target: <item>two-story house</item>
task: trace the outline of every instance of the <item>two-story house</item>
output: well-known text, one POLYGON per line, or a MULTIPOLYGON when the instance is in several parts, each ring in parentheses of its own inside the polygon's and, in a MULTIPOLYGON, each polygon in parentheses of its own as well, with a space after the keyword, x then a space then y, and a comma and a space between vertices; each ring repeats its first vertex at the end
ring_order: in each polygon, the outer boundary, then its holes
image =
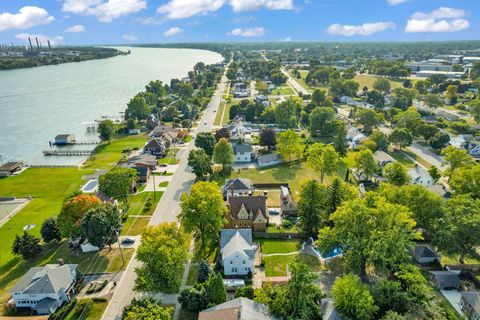
POLYGON ((480 320, 480 292, 475 292, 471 291, 473 292, 462 292, 461 295, 460 305, 462 310, 465 314, 466 315, 468 320, 480 320))
POLYGON ((269 221, 266 202, 267 202, 267 196, 263 195, 249 195, 247 196, 232 196, 228 197, 227 202, 229 208, 229 212, 227 215, 227 222, 224 228, 234 229, 245 228, 249 228, 254 231, 265 232, 269 221))
POLYGON ((294 200, 289 188, 285 186, 281 186, 280 189, 280 194, 281 212, 283 216, 296 216, 298 213, 298 205, 294 200))
POLYGON ((254 272, 254 260, 256 247, 253 245, 252 234, 252 229, 221 229, 220 245, 222 257, 222 261, 224 268, 224 274, 228 276, 235 275, 246 275, 254 272))
POLYGON ((42 267, 35 267, 30 269, 9 292, 12 296, 17 310, 28 310, 39 315, 48 315, 53 313, 64 303, 70 301, 74 293, 74 288, 77 278, 77 264, 61 264, 48 264, 42 267))

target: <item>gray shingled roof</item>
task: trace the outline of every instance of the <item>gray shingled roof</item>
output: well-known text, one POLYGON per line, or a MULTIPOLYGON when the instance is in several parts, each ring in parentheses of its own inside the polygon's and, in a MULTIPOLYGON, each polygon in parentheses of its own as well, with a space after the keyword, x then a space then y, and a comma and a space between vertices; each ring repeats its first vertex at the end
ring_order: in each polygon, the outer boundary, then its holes
POLYGON ((71 285, 74 280, 72 276, 73 271, 77 268, 77 264, 68 264, 62 265, 52 264, 48 264, 42 267, 37 267, 31 268, 9 292, 10 293, 39 294, 56 294, 61 290, 66 290, 71 285))
POLYGON ((460 284, 460 280, 459 275, 457 272, 447 271, 430 271, 430 275, 431 273, 435 278, 438 284, 443 287, 456 287, 460 284))
POLYGON ((270 153, 272 154, 259 155, 258 157, 258 161, 261 162, 265 162, 276 161, 280 160, 280 155, 276 153, 270 153))
POLYGON ((238 320, 263 320, 261 319, 272 320, 276 317, 271 316, 267 306, 263 304, 255 302, 247 298, 240 297, 226 302, 216 306, 203 311, 200 313, 206 313, 213 312, 221 310, 225 310, 232 309, 232 311, 232 312, 236 312, 233 309, 238 309, 238 320))
POLYGON ((250 179, 238 178, 234 178, 236 179, 231 179, 227 180, 223 188, 222 195, 226 196, 227 191, 234 190, 245 190, 245 191, 253 189, 251 180, 250 179))
POLYGON ((236 218, 238 213, 240 210, 243 204, 248 212, 252 212, 255 217, 259 209, 266 218, 267 215, 266 210, 266 206, 267 196, 232 196, 228 198, 228 203, 230 207, 230 211, 233 217, 236 218))
POLYGON ((153 138, 155 139, 151 139, 144 147, 144 149, 163 149, 165 148, 161 139, 159 138, 153 138))
POLYGON ((234 147, 234 153, 240 153, 251 152, 252 150, 252 148, 251 144, 236 144, 234 147))
POLYGON ((464 299, 468 304, 472 306, 476 313, 480 314, 480 292, 477 292, 474 291, 470 292, 462 292, 461 294, 464 299))
POLYGON ((414 250, 414 254, 417 259, 422 258, 440 258, 440 257, 433 249, 426 245, 417 245, 414 250))
POLYGON ((239 232, 242 237, 246 240, 249 245, 253 245, 252 234, 252 230, 250 229, 222 229, 221 232, 220 245, 222 249, 232 237, 238 232, 239 232))
MULTIPOLYGON (((251 243, 251 238, 248 241, 237 229, 233 235, 226 243, 221 249, 222 253, 222 260, 236 253, 245 254, 249 259, 253 259, 255 254, 255 249, 251 243)), ((251 234, 250 232, 250 238, 251 234)))

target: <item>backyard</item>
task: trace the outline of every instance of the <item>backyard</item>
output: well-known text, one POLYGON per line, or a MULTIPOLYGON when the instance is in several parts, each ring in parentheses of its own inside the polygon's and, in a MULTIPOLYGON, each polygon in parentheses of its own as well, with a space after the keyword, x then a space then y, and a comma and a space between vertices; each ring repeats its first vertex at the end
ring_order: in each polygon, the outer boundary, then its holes
POLYGON ((284 255, 268 256, 263 258, 265 271, 265 275, 268 277, 287 276, 287 265, 290 265, 295 262, 299 262, 304 263, 309 267, 312 272, 319 272, 321 267, 320 261, 316 258, 312 256, 305 254, 293 254, 289 255, 284 255))

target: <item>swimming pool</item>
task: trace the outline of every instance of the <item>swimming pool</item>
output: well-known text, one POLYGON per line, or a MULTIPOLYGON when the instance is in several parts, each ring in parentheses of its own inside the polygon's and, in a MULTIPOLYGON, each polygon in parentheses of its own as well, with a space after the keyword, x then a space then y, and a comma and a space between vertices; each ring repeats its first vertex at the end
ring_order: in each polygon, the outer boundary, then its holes
POLYGON ((93 180, 89 180, 81 189, 82 192, 87 193, 93 193, 97 191, 98 189, 98 180, 96 179, 91 179, 93 180))

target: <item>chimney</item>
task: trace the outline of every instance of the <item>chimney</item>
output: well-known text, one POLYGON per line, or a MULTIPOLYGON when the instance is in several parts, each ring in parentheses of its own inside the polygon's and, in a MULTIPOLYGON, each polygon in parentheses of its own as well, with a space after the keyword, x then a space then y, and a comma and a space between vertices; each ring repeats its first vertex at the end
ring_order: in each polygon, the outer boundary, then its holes
POLYGON ((61 266, 65 265, 64 264, 64 260, 61 258, 58 259, 58 264, 61 266))

